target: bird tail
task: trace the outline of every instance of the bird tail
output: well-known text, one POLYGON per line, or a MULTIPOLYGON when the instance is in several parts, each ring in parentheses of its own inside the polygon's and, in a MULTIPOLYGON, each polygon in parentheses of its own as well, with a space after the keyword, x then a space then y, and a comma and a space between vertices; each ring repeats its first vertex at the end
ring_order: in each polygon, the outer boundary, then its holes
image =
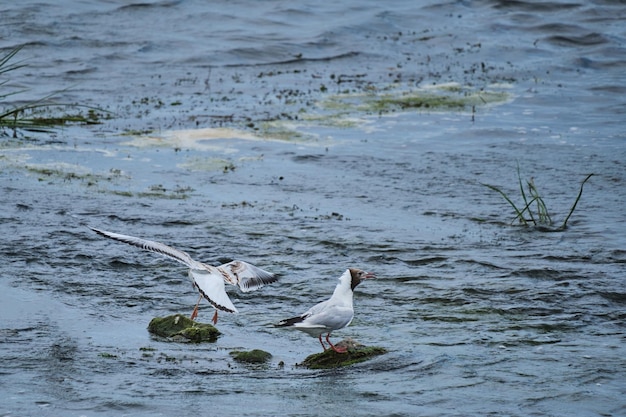
POLYGON ((295 317, 279 321, 275 326, 276 327, 286 327, 293 326, 298 323, 301 323, 304 319, 304 318, 300 316, 296 316, 298 317, 295 317))

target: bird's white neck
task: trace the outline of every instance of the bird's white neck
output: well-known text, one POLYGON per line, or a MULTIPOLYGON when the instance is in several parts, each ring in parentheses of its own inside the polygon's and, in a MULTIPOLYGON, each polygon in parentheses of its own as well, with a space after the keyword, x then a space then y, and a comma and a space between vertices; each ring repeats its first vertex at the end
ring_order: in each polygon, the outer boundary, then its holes
POLYGON ((331 298, 334 303, 343 305, 351 307, 353 306, 353 292, 351 288, 351 282, 352 278, 349 270, 346 270, 343 275, 339 278, 339 282, 336 287, 331 298))

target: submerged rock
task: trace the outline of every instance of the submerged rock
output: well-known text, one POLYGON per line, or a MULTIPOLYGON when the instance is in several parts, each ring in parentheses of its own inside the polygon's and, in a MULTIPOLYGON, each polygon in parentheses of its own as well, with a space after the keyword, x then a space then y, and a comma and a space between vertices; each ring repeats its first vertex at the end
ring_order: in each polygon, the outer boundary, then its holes
POLYGON ((148 331, 154 335, 170 339, 178 342, 182 341, 195 342, 215 342, 221 333, 213 326, 209 324, 195 322, 184 316, 177 314, 161 318, 153 318, 149 324, 148 331))
POLYGON ((303 366, 312 369, 328 369, 342 367, 365 361, 382 354, 387 353, 386 349, 379 347, 368 347, 350 339, 346 339, 336 344, 337 347, 349 349, 346 353, 338 353, 330 349, 320 353, 310 355, 301 363, 297 366, 303 366))
POLYGON ((265 363, 270 360, 272 356, 271 353, 259 349, 255 349, 250 351, 231 351, 230 354, 235 361, 244 363, 255 364, 261 364, 265 363))

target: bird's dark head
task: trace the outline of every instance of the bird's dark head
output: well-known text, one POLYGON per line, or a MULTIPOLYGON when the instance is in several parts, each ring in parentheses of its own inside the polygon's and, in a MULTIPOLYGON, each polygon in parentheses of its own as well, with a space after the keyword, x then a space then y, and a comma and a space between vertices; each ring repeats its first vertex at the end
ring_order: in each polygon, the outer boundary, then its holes
POLYGON ((354 290, 357 285, 358 285, 363 281, 367 279, 371 279, 375 278, 375 274, 358 269, 354 268, 350 268, 349 270, 351 278, 351 289, 354 290))

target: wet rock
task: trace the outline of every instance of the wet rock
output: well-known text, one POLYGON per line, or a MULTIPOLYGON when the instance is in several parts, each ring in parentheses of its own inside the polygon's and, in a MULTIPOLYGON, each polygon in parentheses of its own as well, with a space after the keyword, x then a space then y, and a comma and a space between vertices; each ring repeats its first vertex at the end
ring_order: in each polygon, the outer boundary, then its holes
POLYGON ((265 363, 271 359, 272 355, 268 352, 259 349, 255 349, 250 351, 233 351, 229 353, 235 361, 244 363, 253 364, 261 364, 265 363))
POLYGON ((387 353, 386 349, 379 347, 369 347, 361 344, 351 339, 346 339, 336 344, 337 347, 349 349, 346 353, 338 353, 330 349, 323 352, 308 356, 303 362, 297 365, 306 367, 310 369, 328 369, 342 367, 369 360, 373 357, 387 353))
POLYGON ((209 324, 195 322, 184 316, 177 314, 161 318, 153 318, 149 324, 148 330, 151 334, 169 339, 169 340, 179 342, 193 342, 197 343, 204 342, 215 342, 221 333, 213 326, 209 324))

